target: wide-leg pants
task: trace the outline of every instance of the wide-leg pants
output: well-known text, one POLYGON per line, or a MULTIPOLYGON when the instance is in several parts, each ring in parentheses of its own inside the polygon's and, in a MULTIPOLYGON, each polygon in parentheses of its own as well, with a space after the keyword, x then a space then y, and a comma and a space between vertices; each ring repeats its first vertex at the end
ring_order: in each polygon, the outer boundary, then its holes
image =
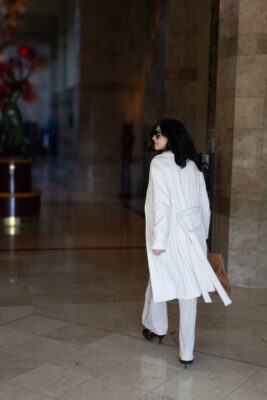
MULTIPOLYGON (((195 338, 195 330, 197 307, 197 298, 193 298, 191 299, 179 299, 180 318, 179 329, 179 342, 180 346, 179 355, 182 360, 188 361, 194 358, 193 354, 195 338)), ((165 335, 168 330, 168 325, 167 302, 154 303, 151 284, 149 280, 145 296, 145 301, 142 318, 142 323, 146 328, 159 335, 165 335)))

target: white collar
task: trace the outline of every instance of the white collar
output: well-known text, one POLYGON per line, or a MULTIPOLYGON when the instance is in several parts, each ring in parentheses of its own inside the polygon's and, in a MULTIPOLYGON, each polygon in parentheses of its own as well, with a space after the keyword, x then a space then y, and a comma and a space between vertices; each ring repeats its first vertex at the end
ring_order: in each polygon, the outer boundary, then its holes
POLYGON ((171 150, 168 150, 164 151, 164 152, 160 154, 160 156, 165 157, 169 157, 174 156, 174 154, 171 150))

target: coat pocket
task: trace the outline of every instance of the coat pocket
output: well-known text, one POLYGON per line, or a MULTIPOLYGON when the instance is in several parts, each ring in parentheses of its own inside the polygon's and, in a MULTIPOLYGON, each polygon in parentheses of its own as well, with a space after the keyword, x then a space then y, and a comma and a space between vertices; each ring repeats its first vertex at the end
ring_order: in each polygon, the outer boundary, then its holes
POLYGON ((177 220, 179 224, 186 233, 189 232, 194 232, 201 227, 202 222, 201 217, 201 212, 200 208, 196 207, 192 208, 190 208, 183 211, 178 214, 177 219, 177 220))

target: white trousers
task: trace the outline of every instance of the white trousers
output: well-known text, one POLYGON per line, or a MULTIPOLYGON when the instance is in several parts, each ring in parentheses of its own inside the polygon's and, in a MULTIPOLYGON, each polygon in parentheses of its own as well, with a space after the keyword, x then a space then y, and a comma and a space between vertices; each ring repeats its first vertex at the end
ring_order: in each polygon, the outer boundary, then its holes
MULTIPOLYGON (((195 329, 197 309, 197 298, 183 300, 179 299, 180 318, 179 331, 179 340, 180 348, 179 355, 182 360, 189 361, 195 358, 193 354, 195 338, 195 329)), ((167 302, 154 303, 150 280, 149 280, 145 296, 145 301, 142 318, 142 323, 146 328, 159 335, 165 335, 168 330, 168 325, 167 302)))

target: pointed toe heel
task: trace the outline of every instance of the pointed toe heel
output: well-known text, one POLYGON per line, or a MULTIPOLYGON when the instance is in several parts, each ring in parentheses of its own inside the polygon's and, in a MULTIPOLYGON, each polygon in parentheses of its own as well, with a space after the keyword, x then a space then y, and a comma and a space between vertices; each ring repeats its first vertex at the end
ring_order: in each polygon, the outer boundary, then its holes
POLYGON ((180 357, 179 359, 180 363, 182 363, 183 364, 185 369, 188 367, 186 366, 193 364, 194 359, 193 361, 193 359, 188 361, 182 360, 180 357))
POLYGON ((159 341, 159 343, 160 345, 162 341, 165 336, 166 335, 160 335, 156 334, 153 332, 147 329, 143 329, 142 333, 143 333, 144 338, 149 341, 153 341, 156 337, 159 341))
POLYGON ((162 336, 158 336, 159 340, 159 344, 161 344, 162 340, 165 336, 166 335, 160 335, 162 336))

